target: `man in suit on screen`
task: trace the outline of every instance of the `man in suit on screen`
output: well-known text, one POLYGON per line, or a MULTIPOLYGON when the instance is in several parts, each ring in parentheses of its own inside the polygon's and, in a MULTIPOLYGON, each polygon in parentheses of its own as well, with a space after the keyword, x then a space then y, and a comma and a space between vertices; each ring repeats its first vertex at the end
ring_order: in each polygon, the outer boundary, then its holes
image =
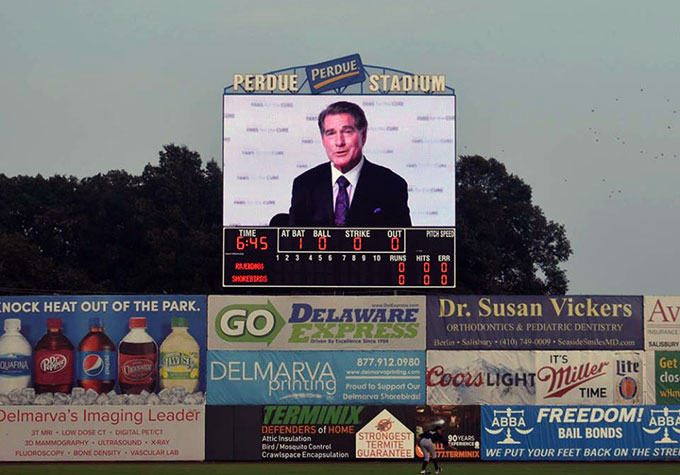
POLYGON ((293 182, 292 199, 288 224, 292 226, 411 227, 411 221, 409 212, 407 184, 404 179, 387 168, 369 162, 362 153, 367 136, 367 121, 363 110, 355 103, 340 101, 327 106, 319 115, 318 122, 322 140, 329 162, 317 166, 299 175, 293 182))

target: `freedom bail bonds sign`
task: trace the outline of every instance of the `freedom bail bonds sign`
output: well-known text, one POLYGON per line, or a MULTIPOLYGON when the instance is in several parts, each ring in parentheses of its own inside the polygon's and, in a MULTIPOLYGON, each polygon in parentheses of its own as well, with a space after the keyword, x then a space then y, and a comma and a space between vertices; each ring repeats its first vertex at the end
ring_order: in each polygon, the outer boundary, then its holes
POLYGON ((482 406, 482 460, 580 460, 584 461, 625 460, 667 460, 680 458, 679 436, 680 410, 666 406, 593 407, 581 406, 563 407, 541 406, 482 406))

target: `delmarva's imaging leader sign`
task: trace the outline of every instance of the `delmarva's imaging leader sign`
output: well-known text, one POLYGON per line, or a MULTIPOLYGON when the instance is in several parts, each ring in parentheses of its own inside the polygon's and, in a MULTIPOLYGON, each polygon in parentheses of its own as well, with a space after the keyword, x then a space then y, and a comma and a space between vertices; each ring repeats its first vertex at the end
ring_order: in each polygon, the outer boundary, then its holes
POLYGON ((417 296, 391 297, 338 297, 208 296, 208 347, 212 350, 350 350, 424 350, 426 327, 425 298, 417 296))
POLYGON ((483 349, 493 350, 516 349, 539 350, 602 350, 643 349, 642 297, 630 296, 530 296, 490 295, 468 296, 450 295, 428 296, 428 321, 427 348, 444 350, 483 349))

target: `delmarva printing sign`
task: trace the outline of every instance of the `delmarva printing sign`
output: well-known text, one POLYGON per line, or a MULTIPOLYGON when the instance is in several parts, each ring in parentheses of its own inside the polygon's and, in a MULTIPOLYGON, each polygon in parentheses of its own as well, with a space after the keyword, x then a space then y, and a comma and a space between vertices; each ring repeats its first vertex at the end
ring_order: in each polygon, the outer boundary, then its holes
POLYGON ((483 295, 479 296, 437 295, 428 297, 428 317, 427 349, 442 350, 485 349, 490 350, 513 349, 540 350, 598 350, 643 349, 642 314, 642 298, 631 296, 499 296, 483 295))
POLYGON ((581 460, 585 461, 624 460, 663 460, 680 458, 680 409, 666 406, 590 407, 584 406, 482 406, 482 460, 581 460))
POLYGON ((425 298, 416 296, 393 297, 306 297, 246 296, 208 296, 208 347, 212 350, 361 350, 369 349, 382 350, 424 350, 426 327, 425 298))
POLYGON ((425 351, 329 351, 325 352, 305 351, 221 351, 209 350, 208 355, 208 373, 207 402, 212 405, 289 404, 421 404, 425 402, 424 370, 425 351))

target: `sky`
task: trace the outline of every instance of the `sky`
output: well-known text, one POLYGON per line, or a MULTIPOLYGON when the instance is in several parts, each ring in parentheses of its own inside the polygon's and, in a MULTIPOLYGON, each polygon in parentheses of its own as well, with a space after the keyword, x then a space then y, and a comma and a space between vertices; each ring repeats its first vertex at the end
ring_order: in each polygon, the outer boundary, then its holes
POLYGON ((261 73, 359 53, 365 63, 413 72, 446 74, 447 84, 456 90, 458 154, 494 157, 533 188, 533 202, 542 208, 547 218, 564 225, 574 252, 566 265, 570 294, 675 295, 680 293, 676 270, 680 262, 678 206, 680 201, 680 1, 575 0, 570 2, 542 0, 486 1, 345 1, 340 4, 314 1, 117 1, 113 2, 0 0, 0 173, 10 176, 63 174, 84 177, 118 168, 139 174, 147 163, 157 163, 157 153, 165 143, 183 144, 200 153, 204 160, 221 160, 221 103, 223 87, 231 84, 233 73, 261 73))

